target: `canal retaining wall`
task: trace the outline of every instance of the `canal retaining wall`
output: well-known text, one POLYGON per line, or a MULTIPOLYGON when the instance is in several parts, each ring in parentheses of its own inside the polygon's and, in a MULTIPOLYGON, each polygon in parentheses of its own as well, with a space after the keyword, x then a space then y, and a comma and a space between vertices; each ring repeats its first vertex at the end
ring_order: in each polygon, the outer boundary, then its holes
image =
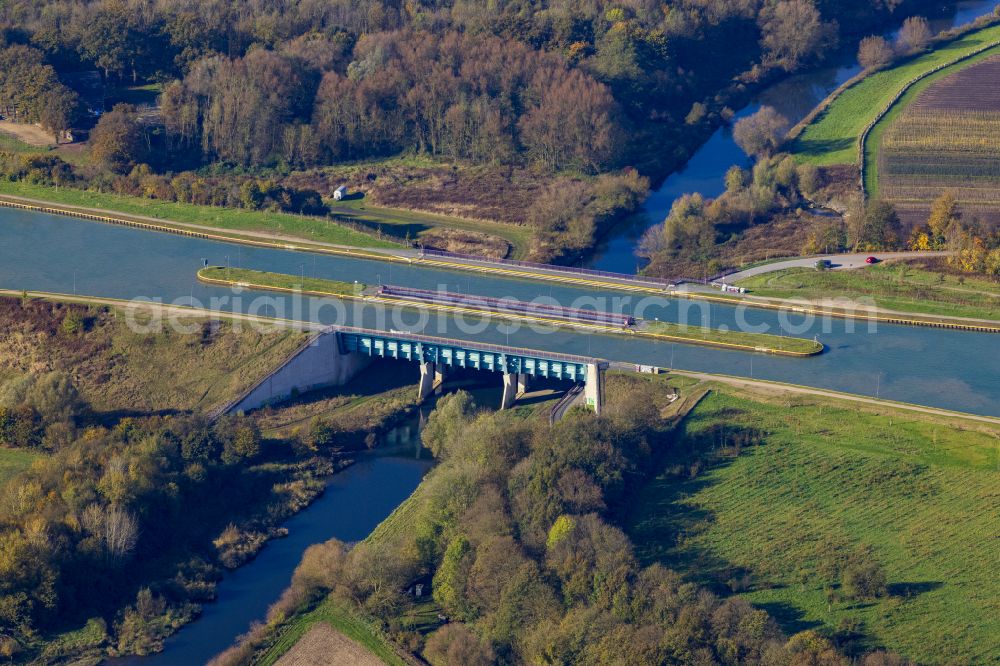
POLYGON ((342 352, 339 348, 336 333, 331 331, 316 334, 302 347, 285 360, 278 368, 219 410, 219 414, 244 412, 292 397, 297 394, 326 387, 344 385, 365 369, 373 361, 370 357, 360 354, 342 352))

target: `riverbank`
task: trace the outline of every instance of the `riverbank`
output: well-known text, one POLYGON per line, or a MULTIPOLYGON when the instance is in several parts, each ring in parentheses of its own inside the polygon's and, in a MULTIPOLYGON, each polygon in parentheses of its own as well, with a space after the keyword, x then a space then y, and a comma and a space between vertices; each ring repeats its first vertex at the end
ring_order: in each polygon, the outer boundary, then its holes
POLYGON ((198 205, 93 192, 66 187, 49 187, 21 182, 0 181, 0 195, 11 200, 34 205, 66 207, 83 213, 125 217, 135 222, 146 222, 183 228, 207 230, 238 235, 249 238, 262 234, 301 242, 361 248, 393 248, 401 245, 379 237, 374 230, 369 235, 341 225, 329 219, 292 214, 198 205))
POLYGON ((624 327, 573 321, 547 316, 515 313, 473 305, 464 306, 411 300, 403 297, 381 295, 365 290, 365 285, 298 276, 222 267, 207 267, 197 271, 198 280, 209 284, 242 288, 266 290, 401 306, 455 314, 472 314, 480 316, 495 316, 501 319, 538 324, 560 328, 566 327, 612 335, 632 335, 660 340, 797 357, 804 357, 822 353, 823 345, 817 341, 785 336, 714 329, 663 322, 639 322, 637 327, 624 327))
POLYGON ((47 540, 29 553, 11 551, 12 565, 4 585, 29 599, 36 591, 31 572, 40 567, 57 567, 62 585, 56 595, 80 593, 60 616, 35 619, 26 611, 22 626, 35 629, 6 633, 0 640, 5 654, 21 661, 99 660, 103 656, 155 652, 167 637, 200 614, 200 607, 217 596, 219 579, 256 557, 268 541, 289 534, 283 523, 313 503, 352 461, 343 451, 371 448, 370 438, 414 411, 416 374, 370 371, 332 397, 317 402, 328 436, 318 442, 306 426, 272 433, 267 420, 283 413, 273 407, 251 417, 225 417, 210 423, 209 411, 267 373, 305 337, 291 329, 240 327, 210 313, 190 311, 179 319, 184 329, 146 327, 155 317, 73 299, 72 304, 23 294, 0 300, 0 383, 29 388, 23 399, 9 390, 5 395, 0 446, 0 455, 0 487, 11 493, 42 493, 29 509, 1 511, 6 539, 17 539, 26 521, 51 526, 73 511, 105 511, 101 495, 88 495, 72 508, 62 499, 114 477, 117 496, 128 496, 127 514, 135 529, 134 541, 118 557, 104 556, 102 542, 90 537, 95 527, 69 527, 56 549, 47 540), (74 420, 53 429, 50 404, 66 399, 74 420), (40 404, 29 387, 54 381, 50 401, 40 404), (35 425, 24 426, 24 413, 31 414, 35 425), (11 428, 10 415, 20 420, 16 430, 11 428), (118 617, 114 625, 101 619, 118 617))
MULTIPOLYGON (((939 646, 914 640, 942 623, 952 627, 948 641, 961 655, 988 656, 991 619, 972 641, 957 629, 967 617, 983 624, 993 586, 944 574, 956 567, 971 575, 990 552, 985 523, 988 489, 995 480, 995 438, 1000 419, 978 422, 957 414, 916 413, 894 404, 875 401, 863 405, 834 395, 808 395, 793 388, 749 381, 741 387, 724 378, 686 373, 651 376, 608 374, 608 391, 618 399, 642 399, 651 409, 646 418, 670 428, 673 436, 652 441, 684 442, 685 446, 655 447, 648 474, 630 475, 623 529, 633 539, 641 565, 659 561, 723 597, 740 596, 769 613, 776 598, 851 644, 853 655, 887 644, 906 654, 932 655, 939 646), (852 588, 822 563, 827 543, 810 533, 800 494, 828 506, 823 515, 841 525, 832 541, 832 558, 869 546, 886 574, 885 589, 862 605, 851 598, 852 588), (707 524, 677 497, 715 503, 755 541, 752 546, 731 533, 722 541, 711 535, 734 527, 728 522, 707 524), (752 555, 753 548, 773 548, 776 542, 789 550, 774 556, 798 562, 774 568, 752 555), (902 541, 878 537, 871 525, 896 525, 915 538, 902 541), (701 565, 691 543, 714 552, 724 548, 727 557, 701 565), (866 622, 851 625, 863 634, 842 634, 842 625, 860 613, 866 622), (880 487, 884 501, 871 503, 870 487, 880 487), (964 594, 974 601, 970 608, 954 609, 964 594), (947 505, 951 521, 939 520, 940 502, 947 505), (667 402, 668 394, 680 391, 682 399, 667 402), (680 525, 689 539, 677 541, 680 525), (773 449, 787 455, 776 461, 773 449), (950 536, 957 528, 966 539, 950 536), (754 473, 739 472, 750 464, 754 473)), ((515 500, 524 483, 523 462, 509 482, 469 498, 468 474, 484 465, 458 465, 477 450, 484 432, 473 423, 460 431, 461 449, 445 449, 439 465, 403 503, 365 539, 350 550, 333 541, 316 547, 302 562, 291 586, 263 624, 214 664, 274 663, 316 624, 328 624, 397 665, 400 649, 432 660, 442 635, 458 626, 493 627, 494 616, 457 605, 470 588, 486 599, 495 599, 513 575, 477 577, 485 567, 517 557, 519 549, 490 551, 498 530, 504 543, 512 543, 507 521, 487 522, 482 518, 498 506, 524 506, 515 500), (355 570, 376 559, 378 581, 392 580, 395 588, 360 607, 349 597, 355 570), (395 557, 432 559, 433 579, 425 573, 416 579, 405 567, 388 565, 395 557), (474 517, 445 533, 444 544, 434 550, 415 548, 421 539, 435 539, 442 524, 450 527, 457 515, 474 517), (465 511, 440 512, 459 481, 464 481, 465 511), (425 586, 418 598, 415 583, 425 586)), ((551 553, 578 528, 580 516, 573 514, 545 522, 554 526, 535 535, 557 575, 563 571, 551 553)), ((803 630, 796 618, 776 612, 774 618, 788 636, 803 630)), ((432 445, 451 432, 435 425, 425 430, 432 445)), ((546 458, 548 472, 559 479, 559 457, 546 458)), ((516 507, 513 519, 527 523, 534 514, 516 507)), ((475 632, 497 645, 508 636, 475 632)))
POLYGON ((466 271, 524 280, 545 281, 592 287, 609 287, 620 290, 640 292, 653 292, 661 289, 665 282, 639 276, 608 273, 555 265, 527 263, 515 261, 493 261, 483 258, 454 256, 446 253, 427 253, 387 243, 372 250, 325 242, 310 242, 294 236, 268 231, 247 231, 231 233, 210 225, 176 222, 153 217, 123 214, 112 210, 68 205, 46 200, 4 194, 3 189, 7 184, 0 182, 0 207, 4 207, 134 228, 149 231, 251 246, 365 259, 411 265, 421 264, 430 267, 459 271, 466 271))

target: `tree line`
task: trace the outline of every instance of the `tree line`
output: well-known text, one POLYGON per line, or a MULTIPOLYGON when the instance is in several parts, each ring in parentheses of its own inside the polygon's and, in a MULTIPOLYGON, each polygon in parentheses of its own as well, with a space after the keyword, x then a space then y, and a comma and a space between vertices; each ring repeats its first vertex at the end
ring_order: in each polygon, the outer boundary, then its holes
POLYGON ((7 45, 4 39, 0 38, 0 117, 23 123, 37 123, 52 133, 58 141, 73 124, 79 101, 78 95, 60 81, 54 68, 46 62, 44 54, 37 49, 21 44, 7 45))
POLYGON ((945 191, 932 203, 926 223, 914 226, 911 231, 908 246, 911 250, 948 250, 952 253, 948 258, 948 264, 962 272, 982 274, 996 279, 1000 277, 1000 229, 993 225, 984 225, 973 216, 967 217, 962 210, 954 191, 945 191))
POLYGON ((225 419, 211 425, 195 417, 125 419, 110 427, 94 425, 68 374, 54 372, 5 383, 0 389, 0 447, 45 450, 48 454, 27 471, 0 488, 0 654, 9 658, 30 652, 47 633, 91 619, 100 626, 101 641, 115 635, 115 648, 127 652, 148 653, 171 629, 173 623, 189 618, 207 590, 209 594, 217 575, 212 559, 188 542, 204 528, 197 521, 213 519, 217 512, 233 511, 261 489, 240 479, 241 467, 261 454, 261 437, 251 420, 225 419), (170 557, 180 561, 176 579, 151 589, 144 587, 158 567, 170 566, 170 557), (232 494, 226 498, 215 497, 219 486, 228 487, 232 494))
MULTIPOLYGON (((215 660, 216 666, 249 662, 255 650, 269 647, 282 623, 328 596, 378 620, 394 641, 436 666, 467 666, 500 663, 649 664, 653 663, 807 665, 845 666, 852 663, 830 639, 812 630, 785 637, 772 617, 738 598, 722 599, 658 564, 641 564, 627 535, 616 524, 654 458, 670 445, 669 427, 661 421, 662 391, 642 380, 612 382, 607 413, 601 417, 576 409, 555 425, 506 412, 479 411, 469 395, 461 392, 441 398, 422 436, 439 462, 412 498, 370 538, 352 547, 335 540, 309 548, 287 592, 269 613, 268 624, 254 628, 243 643, 215 660), (413 583, 422 581, 445 620, 419 632, 407 618, 415 602, 413 583)), ((865 657, 871 666, 906 663, 892 655, 877 653, 865 657)))
POLYGON ((550 168, 599 169, 622 163, 646 165, 649 149, 663 150, 658 162, 679 161, 700 125, 717 123, 729 96, 774 71, 790 71, 823 57, 842 37, 881 22, 907 0, 856 0, 835 3, 815 0, 725 1, 546 3, 539 0, 491 4, 461 0, 404 3, 398 0, 291 0, 233 3, 222 0, 11 0, 0 6, 0 24, 9 42, 36 48, 58 72, 94 67, 115 83, 154 82, 168 83, 167 114, 178 139, 218 159, 245 165, 280 159, 316 164, 409 149, 491 163, 520 157, 550 168))
POLYGON ((363 37, 352 51, 346 73, 327 68, 337 62, 329 53, 333 46, 319 37, 295 43, 282 53, 259 48, 236 60, 218 56, 198 61, 184 79, 169 85, 164 94, 164 121, 171 138, 187 147, 201 148, 207 159, 257 166, 273 162, 276 155, 290 164, 309 166, 409 151, 486 163, 508 163, 521 154, 549 169, 575 168, 594 173, 615 165, 622 129, 619 109, 608 88, 553 54, 537 54, 527 45, 448 31, 428 41, 412 29, 363 37))

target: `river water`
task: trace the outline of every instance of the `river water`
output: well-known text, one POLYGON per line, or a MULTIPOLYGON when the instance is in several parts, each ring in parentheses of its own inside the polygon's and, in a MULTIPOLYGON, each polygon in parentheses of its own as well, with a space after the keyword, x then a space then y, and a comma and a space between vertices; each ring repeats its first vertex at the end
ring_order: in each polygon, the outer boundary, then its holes
MULTIPOLYGON (((635 254, 636 245, 646 230, 666 218, 674 200, 684 194, 698 192, 708 197, 719 196, 724 190, 724 175, 732 165, 749 166, 749 160, 732 138, 731 127, 725 126, 718 129, 704 145, 695 153, 684 167, 671 175, 648 198, 641 212, 616 227, 587 262, 588 266, 602 270, 634 274, 643 262, 635 254)), ((755 97, 751 103, 737 112, 734 121, 753 114, 763 105, 774 107, 794 124, 803 118, 830 93, 861 70, 852 53, 844 53, 833 65, 794 75, 770 87, 755 97)), ((966 24, 1000 6, 1000 0, 965 0, 928 17, 935 32, 966 24)), ((896 37, 897 29, 885 34, 890 41, 896 37)))
POLYGON ((217 588, 217 600, 204 605, 201 616, 166 640, 164 651, 152 656, 114 659, 106 662, 115 666, 182 666, 203 664, 233 644, 236 637, 246 632, 254 621, 263 620, 269 607, 290 583, 292 573, 301 560, 304 550, 310 546, 334 538, 349 542, 363 539, 404 500, 413 492, 430 466, 429 454, 422 455, 416 425, 407 423, 390 432, 385 439, 389 449, 360 455, 357 463, 332 476, 323 494, 311 505, 288 520, 284 525, 289 531, 288 537, 269 541, 256 558, 234 571, 227 573, 217 588))

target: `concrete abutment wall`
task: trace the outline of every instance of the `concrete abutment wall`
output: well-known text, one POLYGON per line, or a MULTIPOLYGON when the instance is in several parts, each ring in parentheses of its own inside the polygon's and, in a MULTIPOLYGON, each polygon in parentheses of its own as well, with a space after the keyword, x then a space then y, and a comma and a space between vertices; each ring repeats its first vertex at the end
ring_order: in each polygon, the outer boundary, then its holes
POLYGON ((323 332, 313 338, 281 366, 247 392, 226 411, 231 412, 249 411, 290 397, 295 393, 301 393, 321 388, 346 384, 369 365, 373 359, 363 354, 340 352, 336 332, 323 332))

